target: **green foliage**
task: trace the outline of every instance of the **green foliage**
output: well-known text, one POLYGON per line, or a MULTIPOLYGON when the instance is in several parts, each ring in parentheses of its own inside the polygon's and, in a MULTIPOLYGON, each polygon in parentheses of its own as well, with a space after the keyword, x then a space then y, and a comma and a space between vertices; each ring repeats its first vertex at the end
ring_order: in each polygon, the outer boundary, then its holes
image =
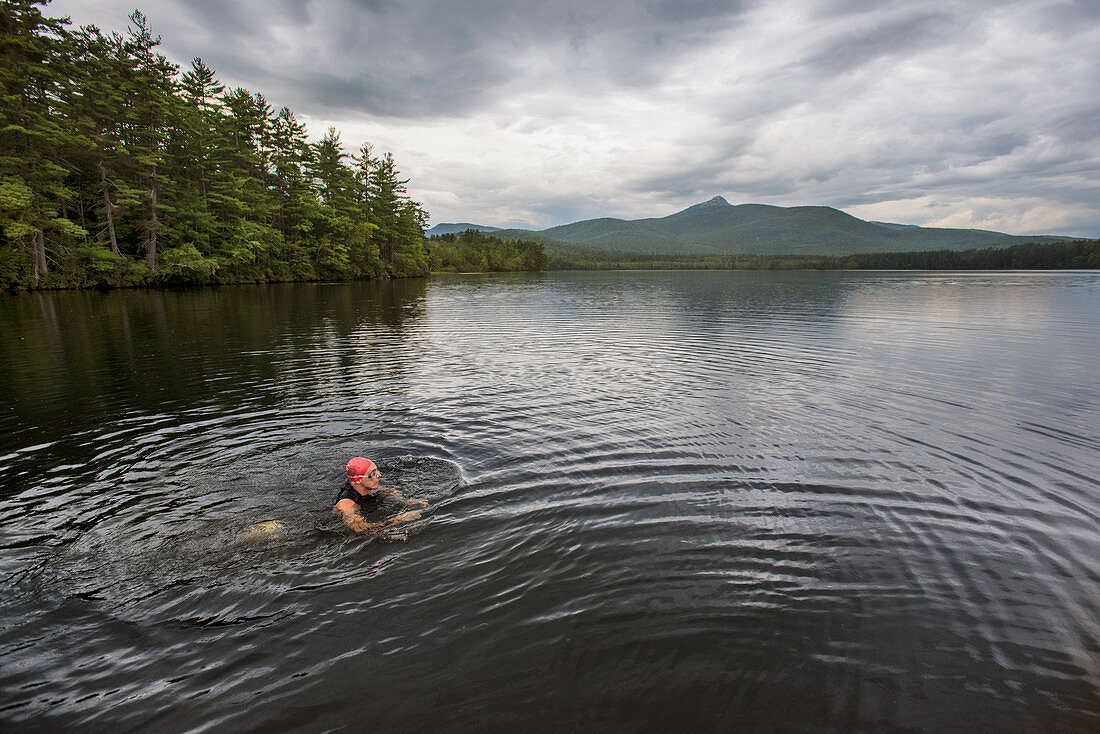
POLYGON ((8 288, 145 286, 414 276, 427 274, 429 265, 423 230, 426 217, 419 204, 409 199, 391 154, 375 157, 367 144, 359 157, 349 157, 334 129, 313 145, 290 109, 273 110, 263 96, 240 88, 226 89, 209 66, 197 57, 183 74, 157 51, 160 41, 141 12, 132 12, 127 33, 106 35, 93 25, 70 31, 65 21, 42 16, 42 0, 0 0, 0 286, 8 288))
POLYGON ((731 205, 723 199, 717 198, 665 217, 630 220, 603 218, 580 221, 536 232, 515 229, 498 231, 493 234, 510 239, 533 239, 548 245, 559 243, 604 251, 606 256, 618 253, 643 254, 657 260, 687 256, 839 256, 857 253, 904 252, 920 250, 961 250, 1041 242, 1065 241, 1060 237, 1018 237, 990 231, 912 227, 879 224, 858 219, 836 209, 821 206, 783 207, 755 204, 731 205))
POLYGON ((0 288, 12 289, 27 281, 32 277, 31 258, 27 253, 10 248, 0 247, 0 288))
POLYGON ((1004 248, 988 248, 958 251, 946 250, 915 252, 862 254, 837 257, 795 255, 665 256, 624 252, 609 252, 562 244, 553 245, 548 262, 550 270, 679 269, 732 269, 755 270, 834 269, 984 270, 1005 269, 1100 269, 1100 240, 1080 240, 1068 242, 1042 243, 1027 243, 1004 248))
POLYGON ((199 283, 204 282, 211 278, 218 269, 218 262, 212 258, 204 257, 193 244, 188 243, 177 247, 170 248, 164 251, 161 258, 161 264, 163 276, 178 283, 199 283))
POLYGON ((1067 242, 1020 244, 1005 248, 988 248, 960 251, 934 251, 857 255, 846 258, 829 258, 829 267, 849 267, 863 269, 938 269, 956 270, 1021 269, 1100 269, 1100 240, 1079 240, 1067 242))
POLYGON ((435 272, 493 272, 516 271, 538 271, 547 269, 547 260, 542 244, 534 241, 506 240, 471 229, 460 233, 452 233, 433 236, 428 242, 431 269, 435 272))
POLYGON ((34 198, 33 192, 24 182, 13 177, 0 181, 0 215, 13 217, 23 210, 29 207, 34 198))

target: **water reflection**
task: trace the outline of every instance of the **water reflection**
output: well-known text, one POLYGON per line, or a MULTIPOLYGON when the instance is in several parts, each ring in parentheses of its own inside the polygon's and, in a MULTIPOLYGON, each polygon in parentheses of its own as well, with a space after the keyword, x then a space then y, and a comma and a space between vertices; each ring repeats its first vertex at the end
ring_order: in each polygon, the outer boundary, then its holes
POLYGON ((197 399, 237 400, 241 392, 219 381, 225 374, 240 375, 264 391, 277 380, 277 357, 287 349, 314 349, 322 351, 380 325, 399 335, 422 317, 426 281, 415 279, 350 285, 280 285, 177 291, 62 292, 5 297, 1 302, 3 360, 0 375, 13 388, 6 397, 35 405, 35 416, 52 407, 76 417, 95 400, 106 394, 120 407, 192 403, 197 399))
MULTIPOLYGON (((330 285, 281 285, 176 291, 59 292, 0 298, 0 381, 8 387, 0 396, 0 453, 50 443, 54 463, 72 468, 86 465, 98 449, 93 436, 103 425, 129 426, 133 420, 151 422, 150 432, 184 416, 270 410, 293 400, 306 402, 342 383, 353 382, 366 362, 370 379, 401 380, 407 360, 369 358, 378 352, 379 339, 392 346, 407 341, 424 314, 425 280, 330 285)), ((15 458, 0 474, 5 492, 18 491, 19 461, 15 458)))
POLYGON ((698 273, 582 273, 441 278, 426 282, 261 287, 173 293, 49 294, 3 300, 0 376, 15 388, 4 394, 0 506, 0 684, 12 723, 107 728, 342 729, 368 722, 385 728, 476 729, 859 731, 1089 730, 1100 716, 1100 651, 1095 642, 1100 544, 1100 392, 1090 367, 1100 361, 1100 278, 1096 274, 698 273), (344 460, 355 453, 377 457, 403 487, 439 469, 430 526, 403 544, 329 534, 324 525, 344 460), (261 519, 282 524, 276 543, 241 542, 242 532, 261 519), (383 701, 346 682, 396 693, 383 701))

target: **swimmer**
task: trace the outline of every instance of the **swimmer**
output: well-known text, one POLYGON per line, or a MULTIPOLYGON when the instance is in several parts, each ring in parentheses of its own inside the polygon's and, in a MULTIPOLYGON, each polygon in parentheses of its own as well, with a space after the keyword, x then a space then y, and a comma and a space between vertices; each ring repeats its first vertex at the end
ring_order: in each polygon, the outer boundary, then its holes
POLYGON ((346 465, 347 481, 337 496, 333 512, 341 516, 344 523, 356 533, 375 532, 398 524, 418 519, 422 514, 418 511, 407 508, 423 507, 429 504, 424 500, 412 499, 392 488, 379 487, 380 473, 373 461, 360 457, 354 457, 346 465), (381 512, 391 512, 399 509, 404 511, 377 522, 369 522, 365 515, 381 512))

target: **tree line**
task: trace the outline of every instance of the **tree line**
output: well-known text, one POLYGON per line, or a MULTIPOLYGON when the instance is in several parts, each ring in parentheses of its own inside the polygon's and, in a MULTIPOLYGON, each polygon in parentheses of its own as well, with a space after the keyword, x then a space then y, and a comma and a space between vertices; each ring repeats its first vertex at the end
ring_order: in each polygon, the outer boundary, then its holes
MULTIPOLYGON (((416 276, 427 274, 432 263, 423 230, 428 217, 419 203, 411 200, 391 154, 377 155, 368 143, 349 155, 333 127, 317 143, 308 140, 307 129, 287 106, 275 110, 262 94, 225 86, 199 57, 183 72, 158 52, 159 41, 142 12, 132 12, 126 34, 106 33, 92 25, 71 29, 67 18, 51 18, 42 13, 49 0, 0 0, 0 287, 27 288, 194 284, 416 276)), ((433 258, 439 267, 448 267, 446 251, 433 258)))
POLYGON ((431 236, 429 246, 432 270, 440 272, 479 272, 538 271, 547 269, 547 258, 542 244, 534 241, 500 239, 473 229, 458 233, 451 233, 431 236))
POLYGON ((571 246, 554 246, 548 255, 548 269, 553 270, 651 269, 741 269, 745 270, 850 269, 982 270, 1005 269, 1100 269, 1100 239, 1045 243, 1028 243, 1002 248, 987 248, 958 251, 951 250, 865 254, 842 256, 752 255, 671 256, 640 253, 606 252, 571 246))
POLYGON ((838 268, 878 269, 983 270, 1014 269, 1100 269, 1100 239, 1044 243, 1028 243, 1002 248, 987 248, 958 251, 935 251, 888 253, 856 255, 843 258, 830 258, 829 267, 838 268))

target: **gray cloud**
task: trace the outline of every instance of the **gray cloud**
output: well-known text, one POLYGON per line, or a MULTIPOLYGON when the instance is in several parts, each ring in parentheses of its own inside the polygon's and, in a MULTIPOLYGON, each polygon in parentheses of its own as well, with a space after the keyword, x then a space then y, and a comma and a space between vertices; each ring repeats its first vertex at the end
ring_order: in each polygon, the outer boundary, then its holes
POLYGON ((867 28, 857 27, 831 38, 819 49, 806 58, 800 59, 798 63, 812 75, 828 77, 855 69, 882 58, 905 56, 915 51, 949 44, 965 35, 965 27, 959 23, 959 19, 942 12, 932 13, 921 12, 894 19, 889 19, 867 28))
MULTIPOLYGON (((164 40, 164 50, 180 64, 200 55, 228 82, 263 92, 274 105, 287 105, 318 127, 337 124, 350 146, 367 137, 392 150, 435 219, 552 225, 580 217, 661 215, 718 193, 737 200, 782 204, 827 204, 911 223, 969 222, 975 226, 1033 226, 1066 233, 1100 234, 1100 5, 1092 0, 1029 0, 992 4, 976 0, 929 4, 918 0, 569 0, 557 3, 531 0, 329 0, 319 3, 290 0, 156 0, 143 8, 164 40)), ((55 0, 47 11, 121 30, 132 0, 55 0)))
MULTIPOLYGON (((224 74, 261 80, 296 108, 414 118, 422 115, 463 114, 509 92, 506 82, 517 79, 524 58, 548 58, 570 83, 643 87, 659 80, 661 64, 734 22, 743 10, 736 0, 669 0, 547 3, 534 0, 495 0, 460 4, 439 0, 412 2, 381 0, 345 0, 325 3, 188 1, 162 0, 151 15, 165 19, 174 31, 166 36, 166 47, 185 58, 198 55, 224 74)), ((65 5, 79 6, 79 0, 69 0, 65 5)))

